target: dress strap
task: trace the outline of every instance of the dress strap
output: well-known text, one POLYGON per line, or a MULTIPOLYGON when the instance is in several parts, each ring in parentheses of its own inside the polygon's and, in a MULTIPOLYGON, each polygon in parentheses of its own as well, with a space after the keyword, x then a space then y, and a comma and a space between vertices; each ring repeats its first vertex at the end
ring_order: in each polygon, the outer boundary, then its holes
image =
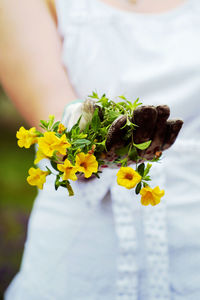
MULTIPOLYGON (((147 273, 147 298, 150 300, 160 299, 161 300, 170 300, 169 275, 169 263, 168 242, 167 231, 166 208, 166 201, 165 196, 158 205, 153 207, 152 206, 142 207, 142 215, 144 232, 145 240, 145 245, 147 257, 146 256, 147 269, 146 267, 147 273)), ((156 180, 161 188, 165 188, 165 176, 160 174, 164 174, 163 166, 160 166, 159 172, 157 172, 155 167, 154 175, 157 179, 156 180)))
POLYGON ((87 12, 89 3, 88 2, 87 0, 75 0, 77 1, 71 0, 55 0, 56 8, 61 12, 59 13, 69 14, 67 15, 76 14, 81 14, 87 12))
POLYGON ((77 17, 81 22, 81 19, 85 17, 88 13, 89 11, 89 7, 90 3, 86 0, 55 0, 56 10, 58 18, 58 30, 62 37, 66 35, 66 31, 70 25, 72 19, 77 17))
POLYGON ((118 243, 119 247, 118 252, 118 267, 116 287, 116 300, 138 300, 138 257, 138 239, 134 220, 134 216, 132 212, 131 205, 133 199, 131 199, 130 194, 122 190, 118 190, 122 187, 117 186, 115 182, 111 188, 112 203, 115 225, 116 234, 118 239, 118 243))
POLYGON ((148 299, 151 300, 159 299, 162 300, 170 300, 169 281, 169 261, 167 240, 166 229, 166 215, 165 202, 164 200, 156 207, 145 207, 143 211, 143 218, 144 232, 146 237, 145 241, 146 245, 147 257, 147 279, 148 277, 147 285, 147 289, 148 299))
MULTIPOLYGON (((118 265, 117 292, 117 300, 133 300, 140 299, 156 300, 154 299, 166 300, 170 300, 169 279, 169 262, 166 217, 166 200, 162 199, 161 203, 155 207, 149 206, 142 207, 138 198, 130 191, 124 190, 115 183, 111 187, 112 203, 116 232, 119 243, 118 265)), ((154 176, 155 181, 161 188, 165 188, 165 179, 163 167, 161 165, 154 169, 154 176)))

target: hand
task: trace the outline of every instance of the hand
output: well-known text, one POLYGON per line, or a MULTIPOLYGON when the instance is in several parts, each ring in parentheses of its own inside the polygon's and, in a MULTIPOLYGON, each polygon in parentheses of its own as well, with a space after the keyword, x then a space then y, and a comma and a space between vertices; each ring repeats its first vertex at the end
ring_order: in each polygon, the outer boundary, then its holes
MULTIPOLYGON (((135 144, 139 144, 147 141, 152 139, 151 145, 145 151, 138 150, 138 154, 143 158, 150 160, 157 156, 161 155, 162 151, 168 149, 175 141, 178 135, 183 124, 183 121, 179 119, 172 120, 168 120, 170 113, 170 108, 166 105, 161 105, 156 107, 154 106, 143 106, 139 107, 135 110, 131 121, 138 126, 134 131, 133 138, 135 144)), ((124 146, 125 142, 123 141, 123 137, 126 132, 125 128, 122 129, 126 123, 126 116, 122 115, 115 120, 112 124, 109 130, 106 145, 108 151, 113 152, 117 148, 124 146)))
POLYGON ((91 121, 92 119, 92 117, 96 107, 95 105, 95 101, 91 99, 86 99, 85 101, 83 100, 77 100, 73 101, 65 107, 62 119, 61 122, 69 131, 73 126, 79 119, 82 114, 82 116, 79 125, 79 126, 82 131, 86 127, 87 123, 91 121))
MULTIPOLYGON (((183 124, 183 121, 179 119, 172 120, 168 120, 171 111, 167 105, 161 105, 159 106, 140 106, 135 110, 131 121, 138 126, 134 129, 133 139, 135 144, 139 144, 151 140, 151 144, 145 151, 138 150, 138 153, 142 158, 150 160, 159 155, 165 150, 172 146, 178 135, 183 124)), ((79 126, 83 131, 87 123, 91 121, 94 112, 97 106, 94 100, 89 98, 84 101, 79 99, 79 103, 72 103, 66 106, 63 116, 62 122, 69 130, 77 122, 81 115, 82 115, 79 126)), ((123 147, 126 144, 123 138, 126 133, 126 129, 124 127, 127 121, 127 117, 124 114, 115 120, 110 127, 108 133, 106 143, 107 153, 105 158, 111 160, 116 158, 115 149, 123 147)), ((101 110, 99 110, 99 114, 101 115, 101 110)))

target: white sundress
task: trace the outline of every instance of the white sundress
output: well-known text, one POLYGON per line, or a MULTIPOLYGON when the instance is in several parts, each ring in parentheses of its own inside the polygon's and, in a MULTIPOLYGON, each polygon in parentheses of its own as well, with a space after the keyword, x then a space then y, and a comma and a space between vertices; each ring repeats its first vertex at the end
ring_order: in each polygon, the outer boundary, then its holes
MULTIPOLYGON (((96 179, 85 182, 74 183, 76 197, 70 198, 65 189, 61 188, 56 192, 53 184, 54 180, 49 176, 43 191, 39 191, 29 221, 27 239, 20 271, 10 285, 5 296, 5 300, 137 300, 196 300, 200 299, 200 198, 199 194, 200 184, 200 120, 199 116, 200 106, 200 2, 196 0, 187 0, 179 7, 166 13, 147 15, 118 10, 98 0, 57 0, 58 31, 63 38, 63 63, 67 70, 69 78, 78 98, 84 98, 94 90, 101 94, 105 93, 112 98, 123 94, 133 101, 139 96, 144 104, 168 104, 171 109, 171 117, 181 117, 184 121, 184 125, 176 143, 163 156, 162 163, 152 166, 153 187, 158 185, 167 192, 160 204, 155 207, 143 207, 140 203, 140 197, 116 184, 116 176, 117 170, 105 169, 101 179, 96 179)), ((43 160, 39 167, 44 167, 47 162, 43 160)))

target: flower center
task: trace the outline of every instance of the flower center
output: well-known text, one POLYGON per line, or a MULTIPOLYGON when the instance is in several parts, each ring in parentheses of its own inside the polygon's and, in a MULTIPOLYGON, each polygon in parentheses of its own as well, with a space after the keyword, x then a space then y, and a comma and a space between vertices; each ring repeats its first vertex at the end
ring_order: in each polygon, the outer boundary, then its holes
POLYGON ((84 162, 83 162, 79 165, 82 167, 86 169, 87 168, 87 164, 84 162))
POLYGON ((132 180, 133 179, 133 175, 128 173, 125 175, 125 179, 132 180))
POLYGON ((149 190, 146 194, 146 197, 148 200, 149 201, 153 200, 153 196, 151 192, 149 190))
POLYGON ((69 171, 73 169, 73 167, 67 167, 67 168, 65 169, 69 171))

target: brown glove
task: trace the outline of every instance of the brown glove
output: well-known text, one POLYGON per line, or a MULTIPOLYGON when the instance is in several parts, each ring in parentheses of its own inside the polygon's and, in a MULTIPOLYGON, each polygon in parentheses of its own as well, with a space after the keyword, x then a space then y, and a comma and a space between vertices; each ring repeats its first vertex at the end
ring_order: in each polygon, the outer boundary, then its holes
MULTIPOLYGON (((139 107, 135 110, 131 121, 138 126, 134 129, 133 138, 135 144, 139 144, 151 140, 152 142, 148 149, 142 151, 138 149, 138 154, 142 157, 149 160, 153 159, 155 155, 159 156, 162 152, 170 147, 175 141, 183 124, 183 121, 179 119, 172 120, 168 120, 170 113, 170 108, 166 105, 161 105, 156 107, 154 106, 143 106, 139 107)), ((126 133, 126 128, 120 129, 125 126, 127 119, 124 115, 117 118, 113 123, 109 129, 107 138, 106 145, 107 150, 112 152, 116 148, 123 147, 125 144, 124 137, 126 133)))

